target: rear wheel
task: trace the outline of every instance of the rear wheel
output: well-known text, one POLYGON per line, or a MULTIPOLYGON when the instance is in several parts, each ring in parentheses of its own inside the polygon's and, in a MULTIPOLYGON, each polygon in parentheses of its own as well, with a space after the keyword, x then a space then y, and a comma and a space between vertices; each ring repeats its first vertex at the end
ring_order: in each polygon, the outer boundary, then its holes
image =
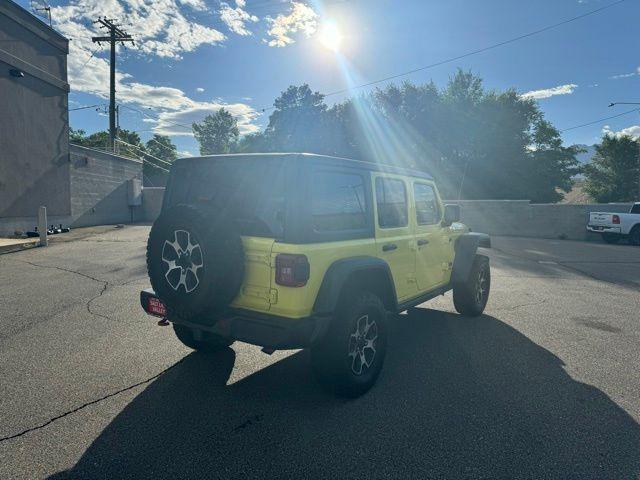
POLYGON ((488 300, 490 289, 490 273, 489 258, 483 255, 476 255, 469 277, 465 283, 454 285, 453 292, 454 305, 457 312, 464 315, 471 316, 478 316, 482 314, 484 310, 488 300))
POLYGON ((611 244, 615 244, 619 243, 620 239, 620 236, 616 234, 607 233, 603 233, 602 236, 603 240, 607 243, 611 244))
POLYGON ((629 242, 633 245, 640 246, 640 225, 635 225, 632 229, 629 235, 629 242))
POLYGON ((370 292, 362 291, 350 297, 355 299, 343 305, 339 309, 322 341, 312 349, 312 367, 319 381, 338 395, 352 398, 362 395, 373 386, 382 368, 386 352, 386 312, 382 301, 370 292))
POLYGON ((203 353, 213 353, 222 350, 231 345, 233 341, 217 335, 206 332, 201 332, 202 338, 197 339, 194 330, 188 327, 181 325, 173 324, 174 332, 181 343, 190 348, 203 353))

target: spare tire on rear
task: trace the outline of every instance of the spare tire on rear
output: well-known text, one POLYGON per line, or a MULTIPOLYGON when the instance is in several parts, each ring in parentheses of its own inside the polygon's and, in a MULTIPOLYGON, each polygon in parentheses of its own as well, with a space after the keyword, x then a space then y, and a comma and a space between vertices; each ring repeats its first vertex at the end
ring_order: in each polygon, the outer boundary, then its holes
POLYGON ((244 254, 240 234, 235 222, 230 215, 201 210, 192 206, 179 205, 162 212, 152 226, 147 245, 147 267, 151 284, 155 292, 166 306, 169 319, 184 320, 203 323, 214 323, 216 313, 226 308, 237 294, 242 282, 244 273, 244 254))

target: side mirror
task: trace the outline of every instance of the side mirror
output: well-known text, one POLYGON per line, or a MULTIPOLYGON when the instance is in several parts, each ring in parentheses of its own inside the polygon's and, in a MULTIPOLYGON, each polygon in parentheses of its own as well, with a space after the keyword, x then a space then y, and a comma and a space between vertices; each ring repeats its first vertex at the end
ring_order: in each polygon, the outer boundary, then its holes
POLYGON ((454 204, 446 204, 444 207, 444 215, 442 225, 446 227, 451 226, 455 222, 459 222, 461 217, 460 205, 454 204))

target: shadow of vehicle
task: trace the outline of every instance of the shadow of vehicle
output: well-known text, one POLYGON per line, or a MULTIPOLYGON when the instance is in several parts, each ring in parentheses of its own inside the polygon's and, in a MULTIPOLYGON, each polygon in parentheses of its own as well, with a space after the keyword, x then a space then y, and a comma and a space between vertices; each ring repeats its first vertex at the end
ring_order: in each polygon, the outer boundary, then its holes
POLYGON ((485 316, 475 319, 433 310, 418 310, 408 315, 396 316, 391 329, 391 349, 378 384, 365 396, 351 401, 334 398, 309 378, 308 353, 302 351, 226 386, 236 356, 231 349, 214 356, 191 354, 139 394, 103 431, 72 469, 50 478, 514 478, 636 478, 640 471, 640 426, 600 390, 572 379, 564 370, 562 361, 495 317, 485 316))

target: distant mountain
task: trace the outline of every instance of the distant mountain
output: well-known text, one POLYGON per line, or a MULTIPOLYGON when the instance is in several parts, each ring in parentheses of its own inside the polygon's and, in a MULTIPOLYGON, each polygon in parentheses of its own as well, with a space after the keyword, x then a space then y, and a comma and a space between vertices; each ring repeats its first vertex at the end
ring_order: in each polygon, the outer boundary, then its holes
POLYGON ((591 163, 592 159, 596 152, 595 145, 585 145, 579 144, 575 145, 582 148, 587 151, 580 153, 576 156, 576 158, 582 166, 583 165, 591 163))

